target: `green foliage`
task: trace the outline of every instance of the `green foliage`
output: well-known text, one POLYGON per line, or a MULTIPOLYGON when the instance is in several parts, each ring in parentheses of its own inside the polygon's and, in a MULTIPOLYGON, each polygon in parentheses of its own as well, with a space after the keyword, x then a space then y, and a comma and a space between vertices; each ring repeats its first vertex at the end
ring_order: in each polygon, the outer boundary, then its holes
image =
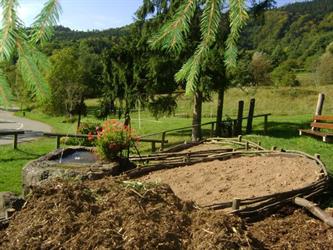
POLYGON ((290 86, 292 87, 299 86, 299 82, 296 77, 294 70, 298 68, 298 67, 297 63, 293 60, 290 60, 286 61, 276 68, 274 70, 272 73, 272 77, 274 82, 276 86, 290 86))
POLYGON ((61 11, 61 6, 60 8, 59 0, 52 0, 45 3, 44 7, 40 13, 36 17, 34 22, 31 27, 32 28, 31 37, 30 39, 33 44, 37 44, 42 43, 42 44, 49 40, 53 34, 54 30, 54 26, 57 22, 59 18, 59 15, 61 11))
POLYGON ((252 59, 250 63, 249 69, 252 75, 252 78, 255 85, 269 85, 271 81, 270 76, 270 72, 272 68, 271 62, 269 58, 263 53, 259 52, 255 52, 252 57, 252 59))
POLYGON ((317 66, 316 71, 317 81, 321 84, 332 84, 333 82, 333 42, 327 46, 326 51, 320 58, 319 62, 317 66))
POLYGON ((174 97, 170 95, 168 96, 160 96, 153 100, 148 104, 148 108, 151 113, 155 118, 159 118, 166 115, 166 116, 170 116, 175 113, 175 111, 177 107, 177 103, 174 97))
POLYGON ((316 68, 314 66, 320 57, 324 52, 329 43, 333 41, 333 2, 328 0, 315 0, 291 4, 285 7, 270 10, 264 13, 264 22, 259 22, 254 18, 250 20, 248 25, 244 30, 245 34, 240 39, 240 46, 248 51, 261 51, 265 53, 272 59, 272 63, 275 68, 287 60, 296 60, 300 70, 312 71, 316 68))
MULTIPOLYGON (((153 49, 158 48, 179 54, 185 48, 185 40, 189 35, 191 24, 196 12, 201 7, 203 8, 200 20, 200 27, 201 39, 193 54, 176 75, 176 81, 186 81, 186 93, 194 92, 198 86, 202 68, 202 64, 216 40, 217 33, 220 26, 221 16, 221 11, 223 8, 224 1, 218 0, 207 0, 202 2, 192 0, 181 3, 176 12, 169 21, 165 23, 157 34, 151 39, 150 44, 153 49)), ((230 12, 230 33, 226 43, 227 44, 226 57, 226 63, 228 67, 234 67, 237 54, 236 43, 239 37, 241 27, 243 27, 248 16, 245 7, 245 1, 241 0, 229 0, 230 6, 229 14, 230 12)))
MULTIPOLYGON (((48 0, 40 14, 37 16, 33 26, 32 32, 28 32, 23 23, 17 15, 17 11, 19 4, 19 0, 0 0, 0 6, 3 11, 2 15, 3 15, 1 31, 0 48, 0 62, 9 61, 16 58, 17 64, 17 68, 24 82, 25 86, 31 90, 38 100, 44 101, 49 94, 49 89, 44 77, 43 72, 45 68, 45 59, 37 50, 34 46, 37 43, 46 41, 50 36, 52 32, 52 26, 55 25, 58 19, 59 7, 58 0, 48 0)), ((7 96, 2 96, 2 100, 5 102, 10 99, 8 82, 6 81, 4 76, 2 76, 0 82, 0 94, 7 96)))
POLYGON ((82 103, 84 99, 94 92, 98 92, 98 84, 95 79, 100 78, 102 68, 98 56, 88 50, 83 43, 78 47, 68 47, 55 52, 51 57, 52 66, 47 77, 52 89, 52 93, 48 107, 47 106, 48 111, 54 114, 63 114, 67 113, 71 116, 76 113, 82 111, 82 103))
POLYGON ((92 137, 93 135, 97 135, 97 134, 101 127, 100 123, 93 123, 83 122, 85 123, 81 123, 79 128, 77 132, 79 133, 77 134, 89 135, 89 138, 76 138, 70 137, 64 138, 64 139, 63 143, 67 145, 74 145, 91 146, 95 146, 95 141, 92 137))

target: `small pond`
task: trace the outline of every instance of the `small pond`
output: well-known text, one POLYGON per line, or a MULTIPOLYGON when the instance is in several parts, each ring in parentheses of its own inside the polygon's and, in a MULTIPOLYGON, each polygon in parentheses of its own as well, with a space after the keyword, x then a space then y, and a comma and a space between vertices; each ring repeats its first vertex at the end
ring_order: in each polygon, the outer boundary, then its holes
POLYGON ((83 151, 73 151, 66 154, 60 155, 61 156, 57 159, 55 159, 53 160, 61 164, 76 163, 94 163, 98 161, 97 155, 90 151, 81 150, 83 151))

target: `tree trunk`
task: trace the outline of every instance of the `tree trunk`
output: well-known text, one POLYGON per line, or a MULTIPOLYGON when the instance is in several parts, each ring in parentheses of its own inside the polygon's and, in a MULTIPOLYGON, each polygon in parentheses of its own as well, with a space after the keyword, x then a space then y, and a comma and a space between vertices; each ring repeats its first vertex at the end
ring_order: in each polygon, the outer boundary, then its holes
POLYGON ((217 110, 216 127, 216 136, 221 137, 222 135, 222 123, 223 113, 224 95, 225 91, 224 87, 221 87, 218 92, 217 110))
POLYGON ((200 91, 196 91, 194 95, 194 107, 193 112, 192 127, 193 125, 192 132, 192 141, 197 141, 201 139, 202 138, 201 129, 201 125, 202 107, 202 92, 200 91))
POLYGON ((77 132, 78 134, 79 130, 81 122, 82 111, 84 102, 84 98, 82 96, 80 101, 79 108, 78 117, 77 128, 77 132))

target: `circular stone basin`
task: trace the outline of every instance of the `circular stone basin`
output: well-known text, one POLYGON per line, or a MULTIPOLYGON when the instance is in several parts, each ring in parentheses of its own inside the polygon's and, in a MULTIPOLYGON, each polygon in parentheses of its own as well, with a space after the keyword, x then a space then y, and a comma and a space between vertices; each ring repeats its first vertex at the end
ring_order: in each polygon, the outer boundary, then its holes
POLYGON ((38 159, 27 164, 22 170, 23 182, 23 191, 26 196, 31 190, 31 188, 45 181, 55 178, 62 178, 69 179, 69 178, 82 180, 87 179, 99 179, 108 176, 115 176, 132 169, 136 167, 134 163, 125 158, 118 158, 111 162, 107 162, 99 161, 98 157, 94 153, 92 148, 84 147, 68 147, 70 148, 56 150, 38 159))
POLYGON ((201 206, 206 206, 225 201, 230 201, 236 198, 243 199, 290 191, 303 187, 320 179, 321 174, 321 170, 314 160, 305 157, 279 154, 273 155, 261 156, 243 156, 226 160, 216 160, 208 162, 198 163, 188 166, 155 171, 138 179, 141 181, 163 183, 168 183, 177 196, 184 200, 190 200, 194 201, 201 206))

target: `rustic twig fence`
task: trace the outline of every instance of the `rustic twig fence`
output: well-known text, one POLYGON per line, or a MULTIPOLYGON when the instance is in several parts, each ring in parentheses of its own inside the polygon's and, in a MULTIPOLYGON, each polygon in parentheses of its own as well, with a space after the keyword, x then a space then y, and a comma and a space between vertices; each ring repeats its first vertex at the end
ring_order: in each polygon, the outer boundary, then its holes
POLYGON ((299 197, 308 198, 321 193, 328 187, 329 181, 329 176, 325 167, 321 160, 319 155, 312 156, 302 152, 296 151, 291 151, 283 150, 279 151, 273 150, 266 150, 258 144, 248 141, 242 140, 241 137, 237 140, 232 140, 217 138, 210 139, 207 141, 226 143, 242 146, 242 150, 233 151, 226 149, 214 150, 198 152, 178 153, 166 153, 154 155, 150 155, 139 158, 131 158, 131 160, 146 163, 141 167, 130 171, 126 173, 129 178, 137 178, 154 171, 165 169, 169 169, 178 167, 191 165, 202 162, 209 162, 215 160, 225 160, 236 157, 262 155, 276 156, 280 155, 293 157, 294 156, 301 156, 313 160, 320 169, 320 176, 318 180, 304 187, 289 191, 283 192, 257 197, 242 199, 235 198, 234 200, 227 201, 223 201, 206 206, 204 207, 216 210, 221 209, 232 209, 232 213, 248 216, 275 208, 289 202, 293 202, 295 197, 299 197))

